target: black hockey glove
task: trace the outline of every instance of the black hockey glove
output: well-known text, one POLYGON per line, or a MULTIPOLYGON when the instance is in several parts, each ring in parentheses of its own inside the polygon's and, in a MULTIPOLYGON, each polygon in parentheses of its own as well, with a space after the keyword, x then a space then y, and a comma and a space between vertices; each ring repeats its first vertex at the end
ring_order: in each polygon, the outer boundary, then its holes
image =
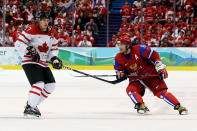
POLYGON ((58 69, 62 69, 62 61, 57 57, 55 56, 51 58, 51 60, 53 68, 58 69))
POLYGON ((33 62, 35 62, 39 63, 40 59, 40 57, 38 53, 34 47, 32 46, 30 46, 26 48, 28 52, 27 51, 27 55, 30 55, 32 59, 33 62))

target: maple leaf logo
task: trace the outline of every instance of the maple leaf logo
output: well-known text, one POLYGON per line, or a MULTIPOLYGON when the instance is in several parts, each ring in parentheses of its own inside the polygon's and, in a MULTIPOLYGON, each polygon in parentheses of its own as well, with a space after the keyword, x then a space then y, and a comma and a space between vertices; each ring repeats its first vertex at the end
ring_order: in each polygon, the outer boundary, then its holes
POLYGON ((49 49, 49 47, 48 47, 46 42, 45 42, 40 46, 38 46, 39 51, 42 52, 47 53, 47 52, 49 49))

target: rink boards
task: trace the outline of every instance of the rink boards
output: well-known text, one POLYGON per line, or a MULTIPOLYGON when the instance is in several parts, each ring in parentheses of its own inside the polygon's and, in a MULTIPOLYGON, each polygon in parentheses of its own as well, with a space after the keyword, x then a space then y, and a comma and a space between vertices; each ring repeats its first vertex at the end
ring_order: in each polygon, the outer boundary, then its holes
MULTIPOLYGON (((64 47, 60 47, 59 50, 59 56, 61 60, 62 58, 63 64, 75 69, 82 70, 113 70, 113 63, 115 55, 119 52, 118 48, 92 48, 64 47)), ((197 70, 197 48, 153 48, 158 52, 159 52, 161 58, 164 64, 166 64, 168 68, 166 69, 171 70, 197 70)), ((21 69, 22 58, 22 54, 16 51, 14 47, 1 47, 0 50, 0 67, 4 69, 21 69)))

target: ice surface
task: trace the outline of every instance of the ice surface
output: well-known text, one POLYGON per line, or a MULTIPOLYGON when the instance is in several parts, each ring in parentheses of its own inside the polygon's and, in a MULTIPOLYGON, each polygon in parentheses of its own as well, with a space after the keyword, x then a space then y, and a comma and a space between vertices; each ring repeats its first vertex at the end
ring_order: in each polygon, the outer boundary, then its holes
MULTIPOLYGON (((163 101, 153 96, 147 89, 144 99, 151 111, 151 115, 138 115, 133 108, 133 104, 125 92, 128 82, 124 82, 116 85, 113 85, 89 78, 74 77, 74 75, 79 75, 68 71, 53 71, 57 82, 57 87, 54 93, 43 103, 39 107, 42 113, 42 117, 39 119, 24 119, 22 114, 26 101, 28 91, 30 87, 23 71, 14 71, 4 70, 0 72, 0 131, 197 131, 196 125, 197 123, 197 72, 181 71, 169 71, 169 77, 166 81, 170 91, 180 100, 182 104, 188 108, 190 114, 186 116, 181 116, 163 101)), ((92 74, 113 74, 113 71, 85 71, 92 74)), ((116 78, 110 77, 111 80, 116 78)))

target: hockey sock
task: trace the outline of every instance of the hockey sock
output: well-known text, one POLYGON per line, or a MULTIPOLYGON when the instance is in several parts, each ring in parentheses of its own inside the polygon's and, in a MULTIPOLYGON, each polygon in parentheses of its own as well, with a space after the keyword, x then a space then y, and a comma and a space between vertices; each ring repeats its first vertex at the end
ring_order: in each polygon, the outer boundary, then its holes
POLYGON ((163 99, 164 99, 164 101, 173 106, 173 107, 177 105, 178 103, 179 105, 179 101, 177 99, 172 93, 168 92, 163 92, 162 94, 161 92, 160 98, 163 99))
POLYGON ((44 87, 44 82, 40 81, 42 82, 38 82, 34 84, 33 83, 31 90, 29 92, 28 100, 28 104, 32 107, 36 107, 38 105, 40 98, 41 93, 44 87))
POLYGON ((49 83, 44 85, 44 89, 42 90, 38 104, 42 103, 42 101, 43 101, 54 91, 55 87, 55 83, 49 83))
POLYGON ((128 94, 129 98, 130 97, 134 104, 141 103, 143 104, 144 103, 141 95, 134 91, 130 91, 128 94))

